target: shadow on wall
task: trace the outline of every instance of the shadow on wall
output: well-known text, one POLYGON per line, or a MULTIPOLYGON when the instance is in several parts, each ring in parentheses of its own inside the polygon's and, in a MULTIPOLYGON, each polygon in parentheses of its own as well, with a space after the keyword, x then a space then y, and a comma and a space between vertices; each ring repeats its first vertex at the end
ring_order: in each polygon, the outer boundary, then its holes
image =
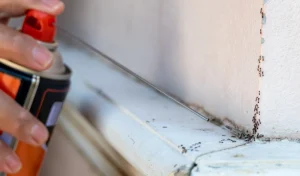
POLYGON ((182 8, 182 4, 180 1, 167 0, 159 2, 159 11, 158 22, 159 20, 158 29, 158 36, 159 34, 158 43, 158 49, 159 57, 157 66, 154 73, 154 81, 156 85, 165 90, 171 90, 171 94, 180 92, 180 97, 185 97, 185 86, 186 86, 182 80, 186 80, 184 73, 184 60, 182 60, 184 53, 182 53, 183 44, 182 33, 182 20, 181 14, 182 8), (169 87, 172 86, 172 88, 169 87))

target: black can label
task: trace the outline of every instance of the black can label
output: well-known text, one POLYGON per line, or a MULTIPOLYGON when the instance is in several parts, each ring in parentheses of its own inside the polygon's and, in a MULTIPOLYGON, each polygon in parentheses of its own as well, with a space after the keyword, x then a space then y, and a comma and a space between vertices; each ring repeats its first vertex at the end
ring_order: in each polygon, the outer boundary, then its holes
POLYGON ((1 132, 0 137, 4 142, 13 148, 20 159, 23 166, 19 173, 13 175, 15 176, 28 175, 38 175, 40 169, 47 151, 48 145, 57 122, 70 86, 70 80, 58 80, 45 78, 23 72, 19 70, 9 67, 7 65, 0 63, 0 89, 9 95, 18 102, 21 106, 26 107, 28 103, 28 97, 31 97, 31 105, 28 109, 32 115, 39 119, 47 128, 49 132, 49 138, 45 145, 40 147, 35 147, 21 141, 19 141, 9 134, 1 132))

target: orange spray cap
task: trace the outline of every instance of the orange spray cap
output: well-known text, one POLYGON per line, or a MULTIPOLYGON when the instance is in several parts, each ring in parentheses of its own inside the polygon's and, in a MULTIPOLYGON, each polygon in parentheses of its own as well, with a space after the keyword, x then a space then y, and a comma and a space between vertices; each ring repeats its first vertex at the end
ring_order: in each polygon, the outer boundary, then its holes
POLYGON ((26 15, 21 31, 22 32, 26 34, 31 36, 37 40, 44 42, 50 43, 54 42, 54 40, 56 33, 56 27, 55 25, 56 21, 56 17, 52 15, 40 11, 34 10, 29 10, 26 15))

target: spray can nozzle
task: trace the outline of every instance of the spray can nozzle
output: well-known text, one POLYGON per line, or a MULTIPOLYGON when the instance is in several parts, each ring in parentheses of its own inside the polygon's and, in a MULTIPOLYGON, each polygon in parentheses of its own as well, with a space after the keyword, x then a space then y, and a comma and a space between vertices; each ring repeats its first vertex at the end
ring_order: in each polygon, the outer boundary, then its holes
POLYGON ((54 42, 54 40, 56 33, 56 17, 47 13, 35 10, 29 10, 26 15, 21 31, 22 32, 26 34, 31 36, 37 40, 44 42, 50 43, 54 42))

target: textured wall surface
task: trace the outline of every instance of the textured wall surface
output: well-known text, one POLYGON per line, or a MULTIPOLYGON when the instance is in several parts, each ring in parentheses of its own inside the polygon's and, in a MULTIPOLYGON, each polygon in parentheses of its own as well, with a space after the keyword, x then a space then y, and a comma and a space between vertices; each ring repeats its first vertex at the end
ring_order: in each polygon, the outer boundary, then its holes
POLYGON ((265 62, 263 68, 265 71, 265 76, 262 81, 262 101, 261 105, 262 113, 262 123, 260 132, 270 136, 277 136, 300 137, 299 127, 300 121, 299 115, 300 109, 300 47, 300 22, 300 1, 296 0, 288 0, 282 1, 270 0, 265 4, 266 22, 263 28, 263 35, 265 39, 265 43, 263 45, 263 51, 265 58, 265 62))
POLYGON ((234 0, 222 1, 192 0, 188 1, 180 0, 128 0, 124 1, 112 0, 88 0, 84 1, 78 0, 63 0, 67 4, 65 13, 61 16, 59 25, 90 44, 156 85, 190 103, 195 103, 217 117, 233 119, 236 123, 251 129, 253 125, 252 120, 254 105, 259 85, 259 81, 256 69, 261 47, 259 31, 261 27, 261 20, 259 12, 262 5, 261 1, 234 0))

